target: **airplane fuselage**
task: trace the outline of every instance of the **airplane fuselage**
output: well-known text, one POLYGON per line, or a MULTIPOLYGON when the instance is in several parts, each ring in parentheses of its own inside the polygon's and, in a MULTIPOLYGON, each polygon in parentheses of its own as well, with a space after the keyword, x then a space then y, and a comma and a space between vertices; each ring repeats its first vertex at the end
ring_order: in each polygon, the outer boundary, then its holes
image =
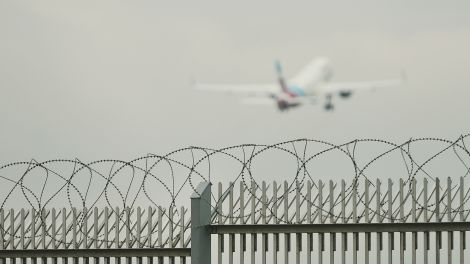
POLYGON ((298 97, 303 97, 308 96, 312 97, 316 96, 321 85, 330 81, 333 75, 333 71, 328 59, 324 58, 319 58, 308 64, 300 74, 288 82, 285 81, 282 75, 280 66, 277 66, 279 79, 280 92, 272 96, 277 99, 277 106, 282 111, 299 106, 302 104, 298 97))

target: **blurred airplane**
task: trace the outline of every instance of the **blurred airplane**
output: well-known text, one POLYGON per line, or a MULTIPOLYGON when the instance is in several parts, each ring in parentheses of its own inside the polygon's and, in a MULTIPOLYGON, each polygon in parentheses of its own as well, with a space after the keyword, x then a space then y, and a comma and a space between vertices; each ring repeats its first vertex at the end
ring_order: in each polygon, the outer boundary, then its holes
POLYGON ((248 104, 271 104, 276 103, 279 110, 283 111, 303 105, 303 104, 314 103, 317 98, 321 96, 325 96, 326 102, 324 106, 325 110, 330 111, 334 108, 332 101, 334 95, 338 95, 342 98, 349 98, 354 91, 398 86, 404 84, 404 75, 399 79, 372 81, 361 82, 339 83, 330 82, 333 75, 333 71, 328 58, 316 58, 308 64, 296 75, 292 78, 286 81, 283 75, 282 67, 279 61, 275 61, 275 67, 278 79, 278 83, 260 84, 208 84, 194 83, 194 87, 199 90, 202 90, 246 94, 248 97, 241 102, 248 104))

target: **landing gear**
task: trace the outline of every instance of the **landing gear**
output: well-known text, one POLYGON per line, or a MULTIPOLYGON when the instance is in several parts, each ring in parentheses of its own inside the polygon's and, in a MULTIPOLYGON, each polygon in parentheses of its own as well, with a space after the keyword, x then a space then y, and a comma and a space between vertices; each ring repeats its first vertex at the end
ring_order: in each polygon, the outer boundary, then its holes
POLYGON ((325 104, 325 109, 326 111, 330 111, 334 110, 334 106, 331 102, 327 102, 329 103, 325 104))
POLYGON ((326 94, 326 99, 325 110, 328 111, 332 111, 334 109, 334 105, 332 103, 332 96, 333 95, 329 94, 327 96, 326 94))

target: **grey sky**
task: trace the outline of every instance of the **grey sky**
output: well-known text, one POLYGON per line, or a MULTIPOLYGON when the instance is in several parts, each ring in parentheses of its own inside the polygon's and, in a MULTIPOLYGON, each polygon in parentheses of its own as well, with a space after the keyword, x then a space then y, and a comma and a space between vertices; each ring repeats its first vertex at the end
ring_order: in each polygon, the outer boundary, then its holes
POLYGON ((16 1, 2 0, 0 4, 0 110, 2 122, 0 136, 0 163, 33 158, 44 159, 62 157, 90 160, 108 157, 126 159, 152 152, 162 154, 174 149, 190 145, 217 147, 243 143, 271 143, 296 138, 318 138, 338 142, 359 137, 376 137, 400 141, 419 136, 439 136, 453 139, 469 131, 467 114, 470 110, 469 98, 470 38, 470 4, 465 1, 452 2, 356 1, 349 3, 329 3, 308 1, 275 3, 271 1, 226 3, 214 1, 200 1, 189 3, 145 1, 16 1), (407 87, 354 94, 350 101, 335 99, 336 109, 332 114, 324 112, 321 104, 282 113, 271 107, 241 105, 238 98, 225 95, 194 92, 189 85, 192 76, 202 81, 225 82, 274 82, 273 60, 280 58, 289 77, 312 58, 321 55, 331 57, 335 71, 334 80, 347 81, 394 78, 405 68, 409 78, 407 87))
MULTIPOLYGON (((64 158, 79 158, 85 161, 108 158, 130 159, 150 153, 163 154, 178 148, 193 145, 216 148, 241 143, 272 143, 298 138, 316 138, 339 143, 356 138, 382 138, 402 142, 411 137, 433 136, 454 139, 469 132, 470 92, 470 1, 464 1, 296 1, 235 1, 228 3, 217 1, 123 1, 0 0, 0 165, 18 160, 64 158), (196 92, 189 85, 192 77, 209 82, 275 82, 273 61, 280 58, 289 77, 311 59, 317 56, 331 57, 335 72, 334 81, 355 81, 398 77, 402 69, 406 70, 409 79, 405 87, 354 94, 349 101, 335 98, 335 112, 324 112, 322 103, 282 113, 271 107, 241 105, 238 98, 227 95, 196 92)), ((334 172, 328 164, 321 164, 330 172, 334 172)), ((338 173, 349 168, 337 167, 338 173)), ((377 172, 386 165, 379 163, 377 172)), ((41 188, 39 184, 30 183, 34 187, 41 188)), ((9 202, 17 202, 14 196, 9 202)))

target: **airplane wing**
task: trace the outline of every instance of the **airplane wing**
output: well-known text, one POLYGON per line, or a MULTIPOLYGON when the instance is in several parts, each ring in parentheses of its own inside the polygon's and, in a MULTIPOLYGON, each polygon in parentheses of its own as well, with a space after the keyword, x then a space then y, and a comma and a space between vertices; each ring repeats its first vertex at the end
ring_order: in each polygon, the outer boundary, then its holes
POLYGON ((241 104, 254 105, 274 105, 276 104, 276 100, 273 99, 268 97, 246 97, 248 98, 243 98, 241 102, 243 103, 241 104))
MULTIPOLYGON (((272 105, 277 103, 277 101, 275 98, 265 97, 259 97, 254 96, 250 97, 247 97, 243 98, 241 102, 244 104, 253 105, 272 105)), ((296 102, 303 104, 316 104, 317 100, 317 96, 304 96, 300 97, 297 97, 292 99, 296 102)))
POLYGON ((248 95, 269 95, 274 93, 279 92, 280 89, 278 85, 273 83, 274 84, 206 84, 194 83, 194 88, 198 90, 211 91, 231 93, 236 93, 248 95))
POLYGON ((388 80, 376 81, 362 82, 340 83, 328 83, 323 85, 319 90, 323 93, 331 93, 343 91, 349 91, 364 90, 382 88, 386 88, 398 86, 402 85, 405 81, 401 79, 396 79, 394 80, 388 80))

